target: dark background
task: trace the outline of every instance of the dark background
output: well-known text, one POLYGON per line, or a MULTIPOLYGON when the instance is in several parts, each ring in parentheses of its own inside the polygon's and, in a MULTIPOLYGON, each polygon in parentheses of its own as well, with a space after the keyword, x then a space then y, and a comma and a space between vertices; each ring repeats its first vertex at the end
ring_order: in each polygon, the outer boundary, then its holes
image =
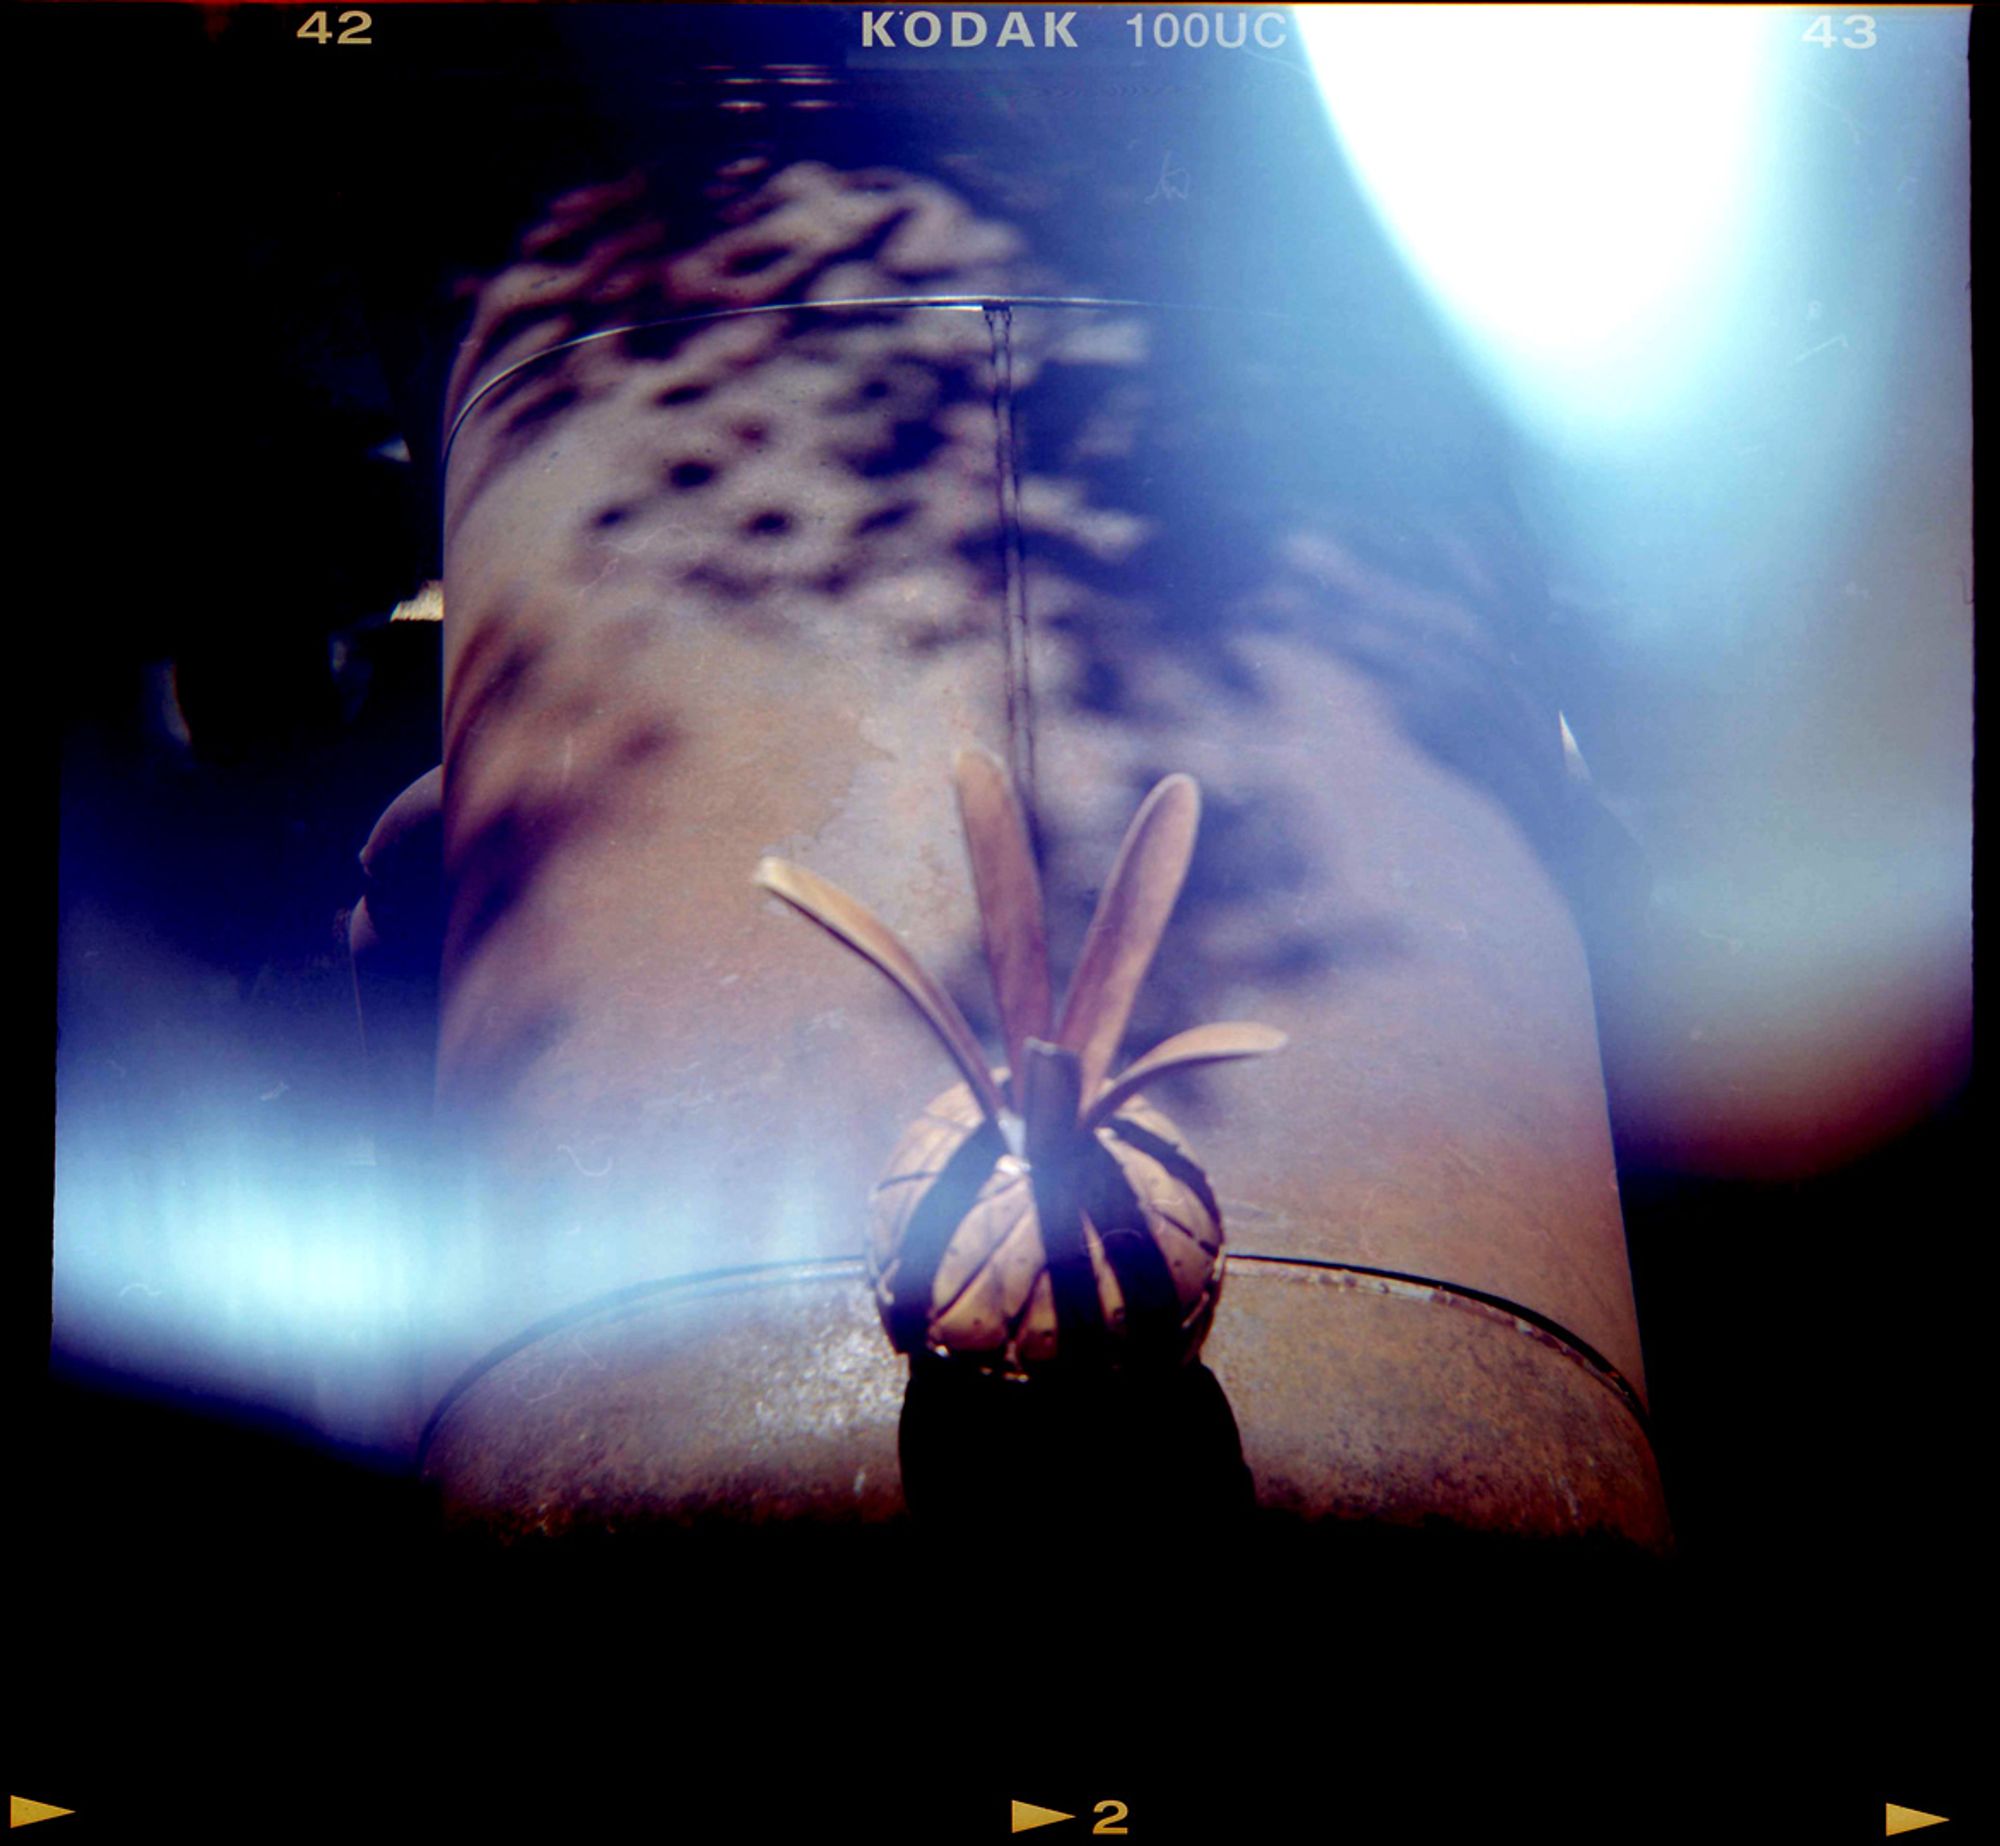
MULTIPOLYGON (((1974 1434, 1975 1097, 1968 1088, 1867 1156, 1797 1181, 1712 1178, 1613 1111, 1658 1448, 1681 1550, 1665 1572, 1555 1580, 1535 1560, 1392 1555, 1359 1536, 1300 1556, 1282 1590, 1220 1553, 1200 1561, 1184 1608, 1054 1600, 1009 1620, 1054 1637, 1052 1662, 961 1660, 925 1591, 947 1564, 786 1547, 564 1568, 446 1557, 433 1543, 421 1491, 386 1458, 329 1444, 305 1419, 234 1405, 215 1383, 49 1347, 42 1008, 29 1035, 31 1151, 15 1268, 15 1681, 34 1711, 14 1733, 12 1790, 79 1809, 70 1830, 154 1832, 174 1813, 219 1831, 402 1829, 397 1812, 471 1835, 613 1837, 681 1817, 761 1838, 836 1830, 983 1839, 1008 1795, 1084 1813, 1106 1795, 1132 1804, 1132 1838, 1250 1838, 1283 1822, 1457 1838, 1504 1815, 1553 1838, 1723 1837, 1873 1839, 1885 1798, 1971 1823, 1986 1808, 1961 1687, 1975 1655, 1972 1486, 1992 1445, 1974 1434)), ((208 1002, 162 999, 148 1066, 107 1110, 133 1136, 213 1040, 314 1047, 302 1148, 330 1146, 361 1112, 339 921, 359 891, 354 856, 383 804, 438 757, 438 628, 381 619, 437 571, 434 412, 454 277, 504 261, 525 199, 557 189, 582 127, 551 24, 528 9, 380 9, 372 54, 298 45, 292 9, 20 8, 9 21, 18 204, 15 436, 27 487, 17 661, 33 727, 35 866, 57 865, 55 1026, 64 1059, 148 1003, 146 940, 219 977, 208 1002), (100 937, 111 966, 76 963, 79 916, 143 922, 100 937), (162 713, 169 662, 187 738, 162 713)), ((1599 729, 1618 729, 1616 661, 1596 669, 1599 729)), ((1601 1005, 1618 1007, 1617 970, 1598 966, 1601 1005)), ((101 1094, 66 1076, 65 1109, 101 1094)))

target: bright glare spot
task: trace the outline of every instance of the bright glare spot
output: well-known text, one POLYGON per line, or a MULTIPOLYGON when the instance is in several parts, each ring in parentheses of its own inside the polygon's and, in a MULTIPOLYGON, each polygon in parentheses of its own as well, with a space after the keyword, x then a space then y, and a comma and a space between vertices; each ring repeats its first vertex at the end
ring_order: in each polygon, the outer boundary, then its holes
POLYGON ((1741 285, 1757 184, 1768 54, 1795 16, 1756 7, 1507 6, 1434 8, 1373 5, 1299 8, 1299 27, 1337 133, 1357 176, 1396 245, 1518 410, 1551 432, 1583 440, 1669 419, 1700 380, 1741 285))

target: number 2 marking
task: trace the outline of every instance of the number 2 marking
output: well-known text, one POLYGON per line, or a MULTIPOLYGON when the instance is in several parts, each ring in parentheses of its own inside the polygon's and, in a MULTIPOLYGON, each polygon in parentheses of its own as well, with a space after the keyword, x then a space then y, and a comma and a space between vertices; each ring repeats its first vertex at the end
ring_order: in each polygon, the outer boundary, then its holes
POLYGON ((1129 1810, 1126 1803, 1114 1800, 1104 1800, 1095 1804, 1091 1812, 1105 1816, 1092 1829, 1093 1835, 1127 1835, 1127 1827, 1114 1823, 1123 1822, 1128 1816, 1129 1810))

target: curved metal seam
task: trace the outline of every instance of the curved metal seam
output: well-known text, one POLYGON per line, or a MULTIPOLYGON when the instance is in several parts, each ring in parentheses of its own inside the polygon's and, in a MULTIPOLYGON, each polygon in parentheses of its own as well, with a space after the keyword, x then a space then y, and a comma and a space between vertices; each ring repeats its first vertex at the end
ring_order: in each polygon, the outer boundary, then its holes
POLYGON ((648 1279, 589 1299, 530 1324, 518 1334, 473 1361, 446 1388, 424 1426, 416 1449, 417 1468, 421 1472, 440 1424, 450 1410, 480 1378, 520 1352, 567 1327, 577 1325, 608 1310, 641 1301, 653 1295, 682 1290, 693 1292, 720 1284, 789 1273, 803 1281, 857 1278, 866 1268, 861 1255, 851 1257, 733 1266, 681 1276, 648 1279))
POLYGON ((1496 1312, 1513 1320, 1521 1330, 1553 1343, 1581 1364, 1624 1401, 1650 1439, 1650 1424, 1646 1405, 1636 1389, 1606 1356, 1556 1320, 1511 1299, 1466 1285, 1412 1273, 1306 1257, 1269 1255, 1247 1252, 1230 1252, 1227 1259, 1234 1264, 1248 1262, 1313 1271, 1328 1271, 1392 1285, 1382 1291, 1430 1301, 1443 1294, 1496 1312))
POLYGON ((602 340, 661 327, 701 324, 751 316, 803 312, 920 308, 986 312, 1016 308, 1146 309, 1151 311, 1232 313, 1267 319, 1296 321, 1299 317, 1274 310, 1224 304, 1149 301, 1135 298, 990 294, 986 295, 861 297, 836 300, 765 303, 661 317, 605 328, 559 341, 509 365, 480 384, 453 419, 440 454, 440 468, 448 463, 454 442, 470 413, 490 391, 525 369, 556 354, 602 340))
MULTIPOLYGON (((542 1339, 610 1310, 671 1291, 694 1292, 732 1282, 789 1278, 804 1282, 858 1279, 866 1272, 863 1257, 854 1256, 782 1263, 742 1265, 637 1283, 548 1316, 472 1363, 447 1388, 425 1425, 416 1451, 420 1474, 445 1416, 481 1377, 542 1339)), ((1612 1363, 1586 1342, 1546 1315, 1490 1292, 1413 1273, 1313 1258, 1232 1251, 1225 1258, 1230 1265, 1254 1264, 1355 1277, 1392 1285, 1380 1291, 1427 1305, 1443 1295, 1495 1311, 1513 1320, 1520 1330, 1549 1343, 1584 1368, 1623 1402, 1650 1443, 1650 1420, 1642 1398, 1612 1363)))

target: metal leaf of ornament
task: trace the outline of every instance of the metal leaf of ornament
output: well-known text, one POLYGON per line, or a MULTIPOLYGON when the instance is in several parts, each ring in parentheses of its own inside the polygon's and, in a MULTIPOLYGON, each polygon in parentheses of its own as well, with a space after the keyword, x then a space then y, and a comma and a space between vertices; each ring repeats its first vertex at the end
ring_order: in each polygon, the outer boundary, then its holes
POLYGON ((1283 1048, 1288 1041, 1285 1034, 1269 1027, 1249 1022, 1226 1022, 1197 1027, 1167 1039, 1132 1064, 1101 1091, 1084 1116, 1082 1126, 1087 1133, 1112 1117, 1119 1107, 1161 1076, 1199 1066, 1271 1053, 1283 1048))
POLYGON ((1080 1135, 1080 1062, 1075 1053, 1031 1038, 1025 1045, 1022 1083, 1025 1153, 1031 1168, 1057 1169, 1073 1161, 1080 1135))
POLYGON ((1025 819, 1003 767, 989 752, 967 750, 956 758, 956 781, 961 818, 973 874, 987 962, 999 1012, 1014 1106, 1025 1113, 1022 1076, 1024 1047, 1029 1038, 1046 1039, 1051 1035, 1052 1004, 1042 893, 1025 819))
POLYGON ((1094 1097, 1108 1073, 1130 1019, 1132 1008, 1177 900, 1190 863, 1200 816, 1199 786, 1185 773, 1167 777, 1150 792, 1128 829, 1088 929, 1057 1030, 1056 1042, 1080 1054, 1084 1097, 1094 1097))
POLYGON ((1054 1030, 1041 889, 1026 820, 1002 765, 985 751, 963 751, 956 761, 956 787, 1010 1075, 996 1077, 960 1009, 879 918, 846 892, 784 860, 764 859, 754 881, 868 959, 918 1011, 956 1065, 962 1085, 934 1099, 901 1139, 872 1195, 864 1256, 884 1325, 897 1351, 942 1354, 1018 1377, 1055 1365, 1143 1364, 1191 1358, 1206 1333, 1222 1289, 1224 1229, 1212 1188, 1173 1124, 1141 1097, 1148 1084, 1179 1071, 1279 1050, 1287 1040, 1271 1027, 1239 1022, 1201 1026, 1166 1039, 1114 1079, 1109 1074, 1190 866, 1200 813, 1199 789, 1187 775, 1170 775, 1150 792, 1127 831, 1098 902, 1054 1030))
POLYGON ((903 993, 944 1045, 988 1119, 998 1123, 1003 1110, 1002 1099, 973 1032, 959 1008, 887 926, 856 898, 802 868, 774 857, 760 861, 753 880, 863 955, 903 993))

